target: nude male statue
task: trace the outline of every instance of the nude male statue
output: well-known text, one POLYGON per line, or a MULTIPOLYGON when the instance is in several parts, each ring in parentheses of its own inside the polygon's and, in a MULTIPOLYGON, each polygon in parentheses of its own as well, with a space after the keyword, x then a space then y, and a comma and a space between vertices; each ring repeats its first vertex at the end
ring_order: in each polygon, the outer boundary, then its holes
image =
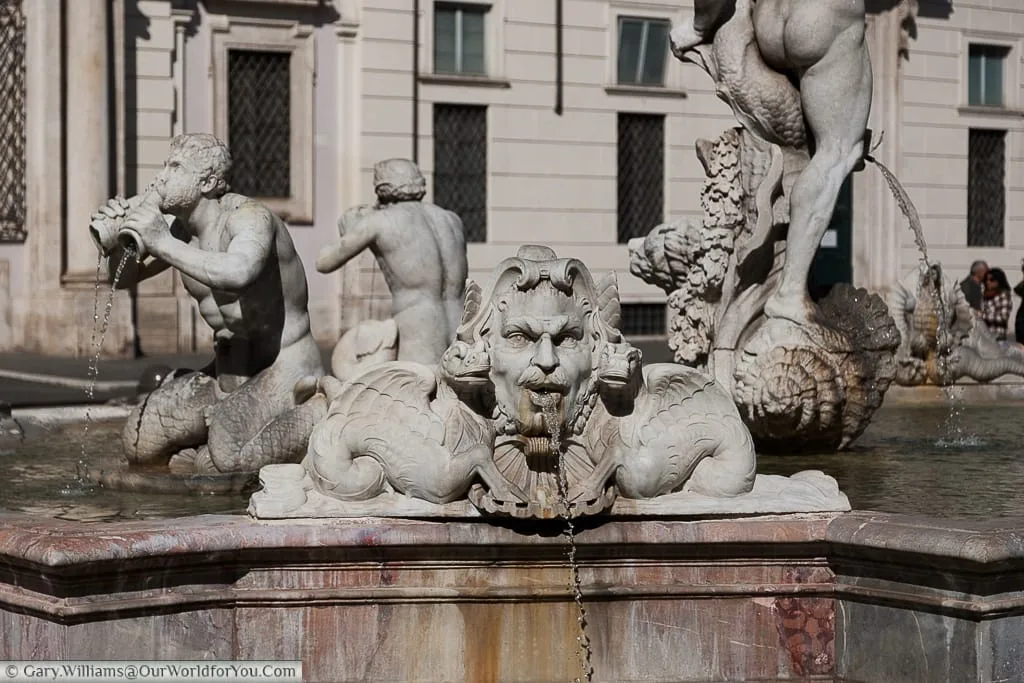
MULTIPOLYGON (((397 359, 435 365, 454 338, 462 317, 468 269, 463 225, 457 214, 421 200, 427 191, 425 181, 416 164, 406 159, 387 159, 374 166, 374 187, 378 201, 376 206, 359 206, 348 210, 339 221, 340 242, 323 248, 319 254, 316 265, 318 272, 327 273, 336 270, 368 247, 376 258, 392 294, 392 316, 397 328, 398 344, 397 359)), ((335 375, 339 371, 335 360, 335 375)))
POLYGON ((299 378, 324 375, 320 353, 311 333, 305 272, 284 222, 261 203, 229 191, 226 179, 232 160, 224 144, 209 134, 187 134, 173 138, 166 163, 144 195, 128 200, 119 197, 109 200, 93 217, 94 233, 101 249, 110 256, 111 270, 118 259, 117 229, 134 231, 147 257, 136 264, 132 258, 118 287, 130 287, 171 267, 179 271, 185 288, 198 304, 200 314, 214 331, 215 359, 207 368, 165 380, 133 411, 122 434, 126 455, 131 465, 169 465, 172 472, 252 472, 265 464, 300 460, 306 444, 288 422, 273 424, 295 407, 293 391, 299 378))
MULTIPOLYGON (((756 47, 755 54, 745 54, 744 60, 760 58, 767 67, 789 78, 760 82, 748 77, 747 92, 733 98, 734 108, 746 109, 744 119, 780 130, 794 120, 805 122, 810 160, 796 176, 790 192, 790 216, 786 259, 779 288, 765 304, 765 315, 770 318, 785 318, 799 323, 809 321, 813 310, 807 291, 807 278, 813 258, 830 220, 841 186, 848 175, 863 164, 872 88, 872 75, 865 35, 865 0, 695 0, 694 17, 672 29, 670 41, 673 54, 682 61, 693 48, 712 42, 717 31, 731 21, 752 23, 753 45, 738 47, 756 47), (752 93, 759 88, 795 88, 798 92, 752 93), (788 103, 797 103, 802 111, 787 111, 788 103)), ((746 37, 749 31, 742 29, 732 35, 746 37)))

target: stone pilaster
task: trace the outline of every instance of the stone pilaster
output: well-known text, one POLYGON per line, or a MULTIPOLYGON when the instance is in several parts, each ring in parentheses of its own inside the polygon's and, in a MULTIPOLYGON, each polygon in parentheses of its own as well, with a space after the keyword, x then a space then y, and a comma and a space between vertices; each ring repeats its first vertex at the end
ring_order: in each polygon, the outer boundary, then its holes
MULTIPOLYGON (((916 11, 916 0, 884 0, 870 5, 867 23, 867 39, 872 63, 873 79, 872 105, 869 126, 873 132, 872 146, 881 143, 872 155, 899 176, 902 165, 902 61, 908 48, 907 26, 916 11)), ((887 291, 899 278, 903 269, 900 259, 900 246, 906 227, 906 221, 895 202, 881 173, 869 164, 866 170, 854 176, 853 260, 855 284, 879 292, 887 291)))

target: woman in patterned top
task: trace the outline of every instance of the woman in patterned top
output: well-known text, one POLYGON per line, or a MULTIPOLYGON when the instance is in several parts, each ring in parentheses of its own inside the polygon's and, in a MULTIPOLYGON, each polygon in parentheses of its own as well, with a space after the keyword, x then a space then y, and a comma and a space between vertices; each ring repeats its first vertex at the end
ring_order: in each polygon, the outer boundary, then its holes
POLYGON ((984 299, 982 309, 982 317, 988 328, 999 342, 1004 342, 1007 338, 1007 330, 1012 308, 1011 288, 1004 271, 999 268, 992 268, 987 273, 985 283, 984 299))

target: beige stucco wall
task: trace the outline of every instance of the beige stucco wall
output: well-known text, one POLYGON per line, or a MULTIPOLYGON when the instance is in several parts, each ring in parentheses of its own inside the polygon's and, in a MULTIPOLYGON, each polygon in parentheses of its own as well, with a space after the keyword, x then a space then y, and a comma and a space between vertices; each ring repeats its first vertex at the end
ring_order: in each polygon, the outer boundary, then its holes
MULTIPOLYGON (((436 102, 488 105, 488 242, 469 246, 471 277, 480 278, 523 242, 543 242, 588 262, 597 272, 616 270, 625 302, 661 301, 664 294, 628 274, 626 245, 616 244, 616 114, 621 111, 666 114, 665 218, 698 217, 702 173, 694 153, 694 139, 715 136, 734 123, 728 108, 714 97, 709 78, 696 67, 668 60, 664 92, 632 92, 613 88, 616 17, 621 14, 678 19, 692 4, 675 0, 564 0, 564 111, 555 114, 554 3, 549 0, 494 0, 488 22, 489 83, 468 85, 432 78, 432 1, 421 0, 419 160, 431 187, 433 167, 432 106, 436 102)), ((371 174, 374 162, 392 156, 412 157, 413 17, 410 0, 334 0, 332 13, 264 3, 195 3, 195 11, 172 9, 170 0, 135 0, 125 3, 124 46, 126 120, 122 174, 126 192, 138 191, 161 165, 172 134, 215 130, 213 34, 239 22, 225 11, 249 6, 247 24, 282 26, 313 40, 313 94, 308 106, 308 153, 314 163, 312 223, 293 226, 293 235, 308 272, 314 334, 326 344, 361 317, 388 315, 389 294, 368 253, 336 275, 321 275, 312 268, 318 248, 336 238, 335 220, 347 206, 372 200, 371 174)), ((871 128, 885 136, 877 155, 898 172, 921 213, 932 256, 958 275, 977 257, 1006 268, 1013 279, 1024 250, 1023 68, 1024 5, 1015 0, 956 1, 948 17, 933 16, 942 3, 925 3, 907 59, 898 59, 899 18, 885 13, 869 18, 869 41, 877 78, 871 128), (1008 129, 1007 248, 966 248, 967 129, 972 126, 998 126, 1008 129), (961 109, 966 99, 966 45, 970 39, 1007 43, 1013 50, 1007 113, 983 115, 961 109)), ((854 280, 877 290, 917 262, 912 237, 873 168, 855 178, 854 280)), ((39 282, 58 289, 61 228, 53 225, 52 207, 34 212, 48 221, 25 246, 2 246, 0 258, 10 261, 8 290, 16 326, 5 345, 73 353, 66 340, 53 342, 54 323, 22 325, 43 295, 39 282)), ((147 353, 207 346, 210 336, 174 277, 166 275, 140 287, 138 330, 147 353)), ((36 167, 52 177, 54 142, 41 125, 30 136, 36 167)), ((38 108, 54 102, 53 83, 40 90, 45 69, 29 67, 38 108)), ((38 119, 52 130, 52 111, 38 119)))
MULTIPOLYGON (((1022 114, 1022 37, 1024 33, 1024 5, 1016 0, 987 0, 983 2, 953 2, 953 11, 947 18, 918 16, 918 34, 904 68, 903 146, 900 174, 921 215, 931 258, 942 262, 948 272, 963 278, 973 259, 983 259, 1006 270, 1012 284, 1019 278, 1021 258, 1024 254, 1024 118, 1022 114), (967 168, 968 128, 1005 128, 1007 152, 1005 248, 967 246, 967 168), (967 49, 970 41, 1005 44, 1012 49, 1007 65, 1006 111, 1000 114, 981 114, 963 109, 967 102, 967 49)), ((917 256, 910 232, 902 229, 901 256, 904 272, 915 264, 917 256)))

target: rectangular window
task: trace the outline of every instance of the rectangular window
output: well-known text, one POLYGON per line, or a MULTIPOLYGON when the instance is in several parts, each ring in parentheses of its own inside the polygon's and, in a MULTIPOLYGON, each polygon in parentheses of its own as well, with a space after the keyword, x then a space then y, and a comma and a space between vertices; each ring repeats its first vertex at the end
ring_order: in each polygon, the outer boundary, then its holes
POLYGON ((435 5, 434 24, 434 73, 482 75, 486 73, 485 44, 485 20, 488 7, 481 5, 439 3, 435 5))
POLYGON ((1009 48, 998 46, 971 44, 969 48, 968 75, 968 104, 979 106, 1004 106, 1003 88, 1004 82, 1004 67, 1009 52, 1009 48))
POLYGON ((617 221, 618 243, 625 243, 631 238, 644 236, 654 227, 663 222, 664 204, 664 115, 619 113, 617 147, 618 162, 617 179, 618 200, 617 221))
POLYGON ((434 163, 433 190, 434 203, 459 215, 462 220, 467 242, 485 242, 487 233, 487 106, 445 104, 435 103, 433 111, 434 163))
POLYGON ((26 237, 27 192, 26 187, 26 63, 25 14, 23 10, 22 0, 0 2, 0 141, 0 242, 23 242, 26 237))
POLYGON ((228 141, 233 163, 230 183, 233 191, 255 198, 288 198, 291 194, 291 82, 290 71, 291 53, 287 52, 228 49, 227 97, 228 141))
POLYGON ((665 19, 619 18, 618 31, 617 80, 618 84, 649 85, 660 86, 664 84, 665 67, 668 53, 668 40, 670 25, 665 19))
POLYGON ((968 213, 967 246, 1004 246, 1005 208, 1006 202, 1005 173, 1006 141, 1006 130, 970 129, 969 134, 968 167, 968 213))
POLYGON ((666 303, 622 303, 621 308, 621 318, 620 331, 628 337, 645 336, 666 336, 667 330, 666 303))

